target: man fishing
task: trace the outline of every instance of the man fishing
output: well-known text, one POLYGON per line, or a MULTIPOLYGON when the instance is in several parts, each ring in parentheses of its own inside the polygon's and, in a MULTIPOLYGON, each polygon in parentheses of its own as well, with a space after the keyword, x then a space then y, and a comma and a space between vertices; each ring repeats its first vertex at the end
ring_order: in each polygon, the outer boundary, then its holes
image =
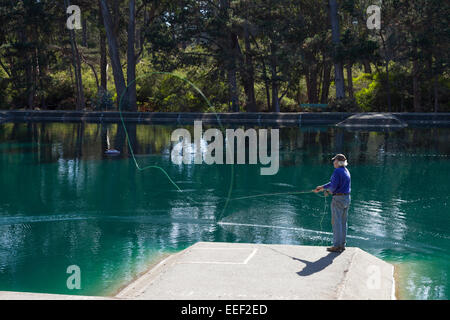
POLYGON ((333 196, 331 203, 332 222, 333 234, 333 246, 326 249, 331 252, 341 252, 345 250, 347 227, 347 220, 348 212, 351 200, 350 194, 351 190, 351 178, 349 170, 345 167, 348 165, 346 157, 342 154, 338 154, 332 158, 334 167, 335 169, 332 175, 329 183, 321 186, 317 186, 314 192, 317 193, 321 191, 330 192, 333 196))

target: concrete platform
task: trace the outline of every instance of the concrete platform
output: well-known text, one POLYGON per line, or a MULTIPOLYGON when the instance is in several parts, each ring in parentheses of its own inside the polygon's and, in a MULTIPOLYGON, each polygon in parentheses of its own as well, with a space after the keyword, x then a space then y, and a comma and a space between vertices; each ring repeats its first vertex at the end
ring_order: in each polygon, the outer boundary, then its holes
POLYGON ((394 270, 393 266, 357 248, 349 248, 340 254, 327 252, 325 247, 227 243, 215 243, 199 242, 183 251, 167 258, 122 290, 116 297, 122 299, 322 299, 395 299, 394 270))
POLYGON ((189 300, 244 299, 248 300, 295 299, 395 299, 394 267, 358 248, 347 248, 342 254, 326 252, 326 247, 229 243, 199 242, 186 249, 165 259, 123 289, 115 297, 100 297, 0 291, 0 300, 52 300, 143 299, 161 299, 165 300, 184 299, 189 300))

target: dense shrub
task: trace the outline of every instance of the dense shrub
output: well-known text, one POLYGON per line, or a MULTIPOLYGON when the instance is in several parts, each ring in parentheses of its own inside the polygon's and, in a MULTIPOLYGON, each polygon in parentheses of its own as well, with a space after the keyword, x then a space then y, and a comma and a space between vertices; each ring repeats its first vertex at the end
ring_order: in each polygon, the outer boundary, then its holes
POLYGON ((97 93, 96 98, 92 105, 94 110, 101 111, 105 111, 112 110, 114 109, 114 105, 113 96, 110 92, 100 87, 100 88, 97 93))
POLYGON ((362 111, 360 107, 357 103, 355 99, 347 98, 343 98, 345 99, 333 99, 329 102, 329 106, 326 111, 335 112, 360 112, 362 111))

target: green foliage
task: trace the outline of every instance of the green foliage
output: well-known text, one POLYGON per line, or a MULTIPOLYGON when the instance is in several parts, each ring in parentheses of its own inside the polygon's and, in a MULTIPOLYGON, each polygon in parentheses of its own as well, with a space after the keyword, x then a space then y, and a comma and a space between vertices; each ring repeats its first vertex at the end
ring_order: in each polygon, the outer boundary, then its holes
MULTIPOLYGON (((340 45, 335 49, 332 44, 327 1, 307 0, 235 0, 231 1, 165 0, 152 1, 136 0, 136 52, 137 104, 140 111, 166 111, 199 112, 230 111, 231 100, 240 110, 273 111, 273 94, 279 98, 280 111, 297 111, 300 103, 329 103, 334 111, 388 111, 387 101, 392 101, 392 111, 434 111, 435 93, 439 103, 439 111, 449 111, 449 5, 448 1, 430 0, 399 1, 387 0, 382 2, 382 30, 368 30, 366 26, 366 8, 373 3, 368 0, 339 0, 340 34, 340 45), (337 60, 352 68, 355 99, 334 100, 334 64, 337 60), (209 106, 197 91, 185 82, 167 75, 150 75, 151 71, 177 72, 197 85, 214 106, 209 106), (360 74, 358 70, 363 67, 366 74, 360 74)), ((77 94, 73 64, 74 58, 80 58, 85 105, 89 109, 104 110, 117 109, 118 99, 111 67, 108 72, 107 92, 98 89, 100 80, 101 36, 105 33, 97 1, 79 1, 88 29, 74 32, 79 55, 73 50, 65 24, 67 17, 62 4, 51 0, 36 1, 0 1, 0 19, 2 26, 0 37, 0 108, 52 108, 75 109, 77 94)), ((123 74, 127 75, 128 6, 122 1, 110 1, 109 5, 117 39, 123 74)))
POLYGON ((53 109, 73 109, 75 104, 75 95, 74 88, 73 84, 67 74, 63 72, 55 72, 51 78, 50 84, 47 89, 45 98, 48 108, 53 109))
POLYGON ((333 99, 329 102, 329 106, 326 111, 339 112, 360 112, 362 111, 360 107, 357 103, 355 99, 347 98, 343 98, 345 99, 333 99))
POLYGON ((179 112, 194 111, 201 112, 206 110, 208 106, 200 95, 187 83, 174 76, 163 74, 165 75, 151 75, 137 81, 138 85, 137 90, 137 99, 139 107, 142 110, 156 112, 179 112))
POLYGON ((108 111, 113 109, 114 107, 113 95, 108 91, 100 87, 97 93, 96 98, 96 99, 93 104, 94 110, 103 111, 108 111))
POLYGON ((3 109, 7 109, 11 102, 11 97, 8 91, 9 83, 8 79, 1 77, 0 78, 0 108, 3 109))
POLYGON ((360 90, 355 93, 356 104, 358 104, 362 111, 366 112, 373 111, 373 106, 376 105, 377 96, 380 92, 381 86, 380 82, 372 79, 376 77, 369 74, 363 74, 355 80, 355 84, 359 84, 364 82, 365 86, 360 90))

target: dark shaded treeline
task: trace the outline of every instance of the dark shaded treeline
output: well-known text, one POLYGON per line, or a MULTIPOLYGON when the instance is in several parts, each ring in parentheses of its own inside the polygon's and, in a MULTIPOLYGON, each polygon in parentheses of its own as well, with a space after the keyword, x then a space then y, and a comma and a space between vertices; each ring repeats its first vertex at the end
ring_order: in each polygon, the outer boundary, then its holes
POLYGON ((172 111, 297 111, 302 103, 329 104, 334 111, 449 111, 449 83, 448 65, 450 4, 446 1, 432 0, 397 1, 387 0, 381 3, 381 28, 369 30, 366 23, 370 16, 366 11, 373 1, 363 0, 251 0, 219 0, 120 0, 76 1, 81 10, 81 30, 66 29, 66 9, 72 2, 22 0, 13 2, 0 0, 0 19, 3 31, 0 35, 0 104, 3 108, 80 109, 117 109, 121 96, 123 110, 172 111), (176 72, 196 84, 213 103, 213 110, 205 102, 188 84, 168 75, 151 76, 150 71, 176 72))

